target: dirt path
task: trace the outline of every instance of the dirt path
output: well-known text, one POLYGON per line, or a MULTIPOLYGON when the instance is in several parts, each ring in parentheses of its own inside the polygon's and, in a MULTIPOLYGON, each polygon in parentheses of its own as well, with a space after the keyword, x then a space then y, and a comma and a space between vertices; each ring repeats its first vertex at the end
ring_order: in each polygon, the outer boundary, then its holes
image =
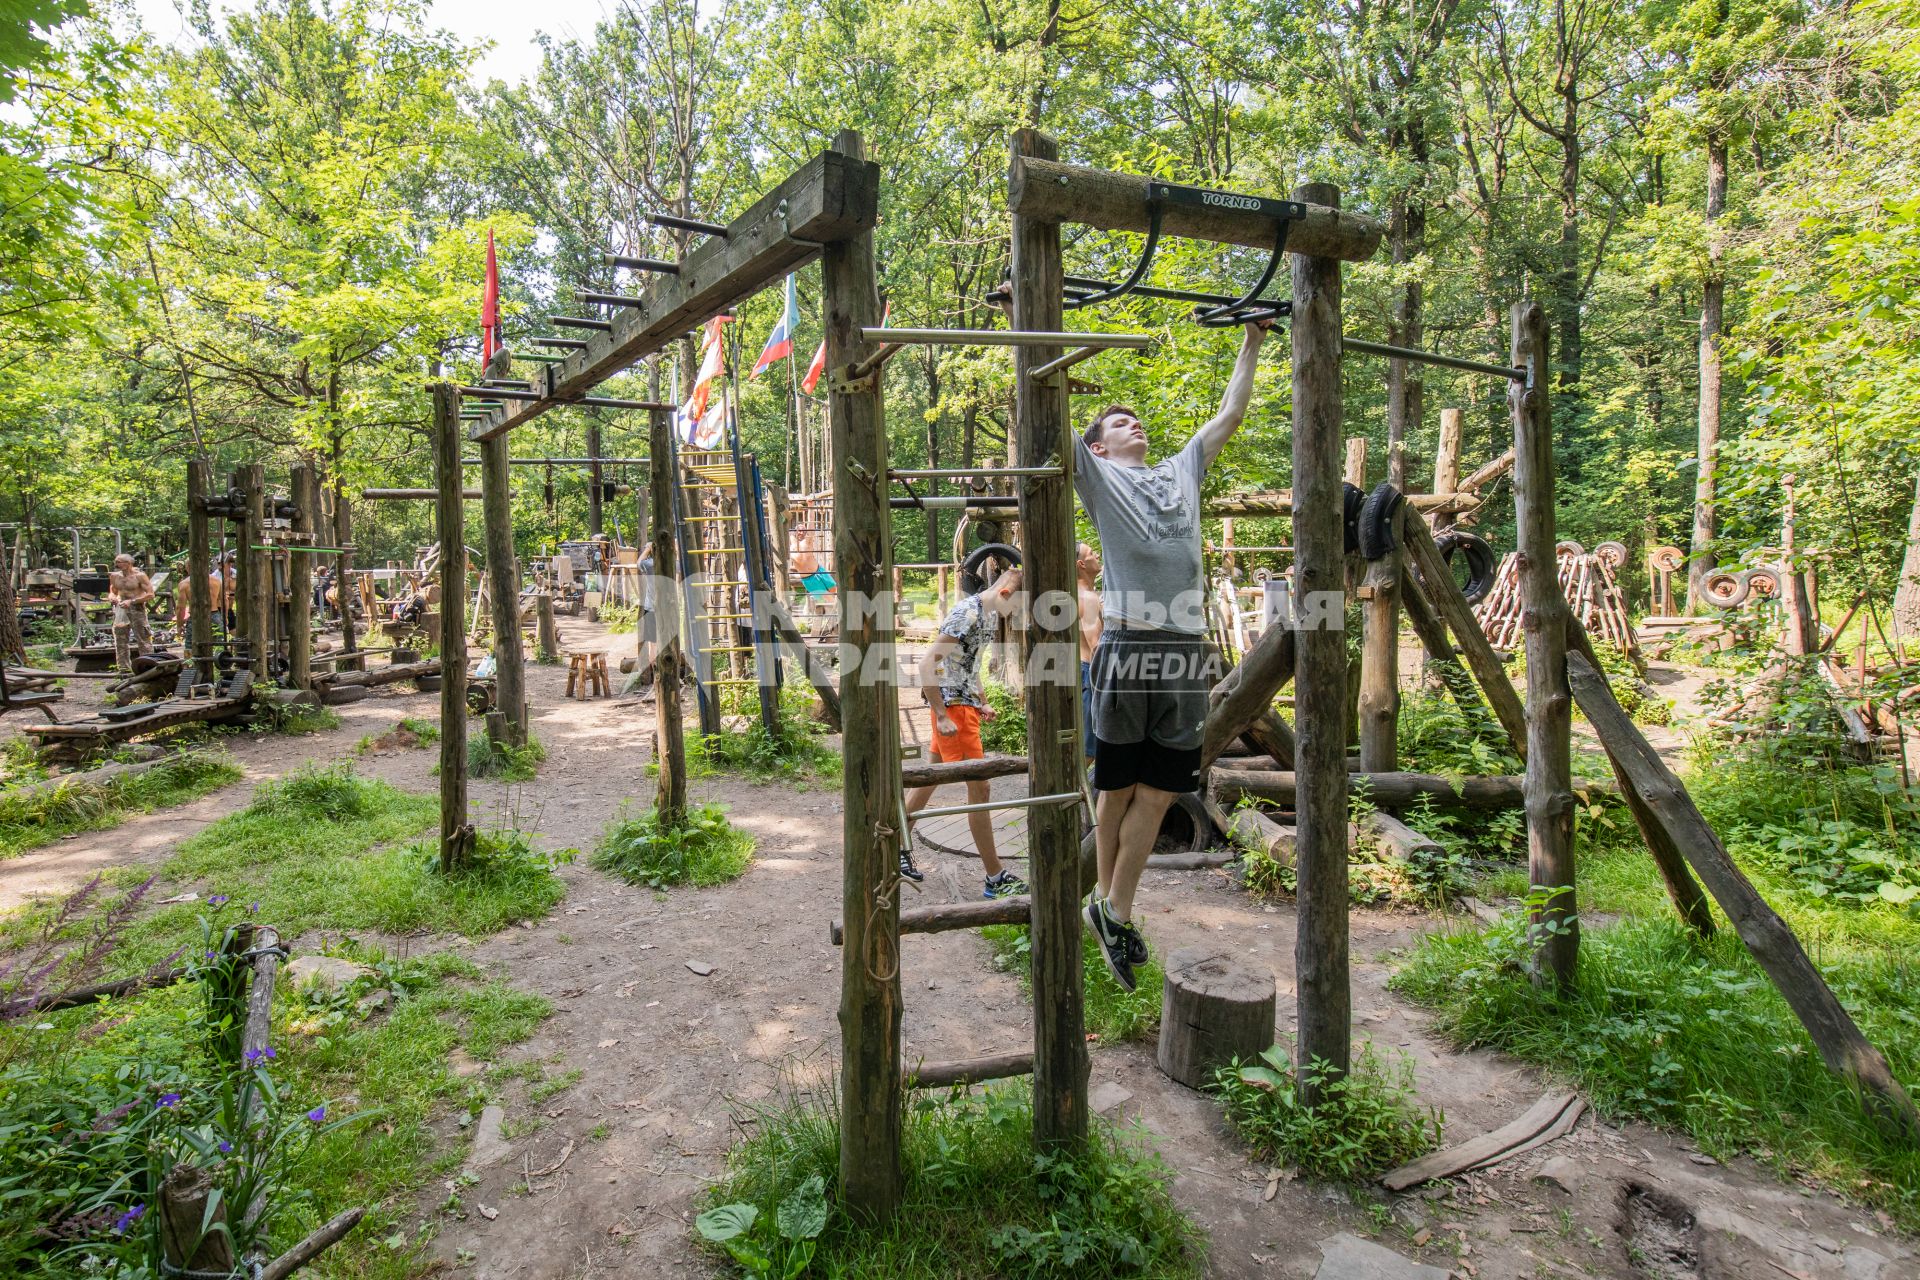
MULTIPOLYGON (((718 1275, 689 1238, 696 1197, 717 1176, 748 1109, 833 1070, 840 958, 826 931, 840 907, 839 792, 717 778, 692 781, 694 799, 720 801, 759 842, 755 865, 733 885, 660 894, 623 885, 579 861, 563 871, 569 895, 549 918, 472 946, 473 959, 553 1001, 556 1014, 508 1058, 572 1085, 533 1102, 525 1081, 495 1082, 507 1123, 469 1183, 428 1186, 419 1199, 417 1228, 437 1231, 432 1253, 463 1276, 523 1280, 718 1275), (464 1208, 442 1211, 451 1189, 464 1208)), ((1312 1184, 1279 1180, 1244 1158, 1209 1099, 1166 1080, 1146 1047, 1097 1045, 1093 1053, 1092 1096, 1108 1117, 1137 1124, 1175 1172, 1175 1195, 1209 1232, 1211 1276, 1409 1275, 1686 1277, 1787 1276, 1881 1280, 1920 1274, 1914 1254, 1863 1213, 1746 1164, 1718 1167, 1656 1129, 1583 1120, 1573 1136, 1486 1175, 1383 1202, 1312 1184), (1341 1232, 1367 1239, 1439 1272, 1343 1270, 1341 1232)), ((537 780, 521 787, 475 782, 473 804, 483 823, 533 829, 547 846, 589 849, 623 804, 647 803, 651 704, 565 701, 557 668, 532 669, 535 732, 550 752, 537 780)), ((1428 1032, 1426 1016, 1385 989, 1396 950, 1449 921, 1432 915, 1355 909, 1352 916, 1356 1029, 1381 1048, 1411 1055, 1422 1100, 1444 1109, 1452 1142, 1512 1120, 1548 1087, 1543 1077, 1494 1054, 1452 1052, 1428 1032)), ((969 933, 915 937, 904 946, 907 1054, 936 1060, 1010 1050, 1029 1043, 1032 1012, 1014 980, 989 968, 987 944, 969 933)), ((1184 945, 1225 945, 1277 975, 1277 1031, 1292 1026, 1293 908, 1253 902, 1222 873, 1149 873, 1141 893, 1143 928, 1160 955, 1184 945)), ((159 859, 175 841, 244 803, 251 787, 237 784, 190 806, 0 864, 0 905, 71 883, 101 866, 159 859)), ((252 781, 342 754, 406 714, 433 716, 435 696, 391 694, 341 708, 342 728, 306 739, 240 739, 233 750, 252 781)), ((976 863, 933 852, 924 856, 929 898, 977 894, 976 863)), ((434 752, 408 751, 363 758, 363 771, 425 790, 434 752)), ((567 620, 563 644, 624 648, 585 623, 567 620)), ((466 1140, 450 1115, 443 1130, 451 1147, 466 1140)))

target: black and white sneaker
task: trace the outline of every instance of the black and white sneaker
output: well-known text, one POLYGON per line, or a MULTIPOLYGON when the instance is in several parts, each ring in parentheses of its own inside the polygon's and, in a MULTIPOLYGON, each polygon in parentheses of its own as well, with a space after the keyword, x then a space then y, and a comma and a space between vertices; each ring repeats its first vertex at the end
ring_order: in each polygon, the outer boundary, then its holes
POLYGON ((1146 964, 1149 958, 1149 950, 1139 929, 1130 922, 1117 925, 1124 937, 1127 957, 1130 965, 1137 966, 1146 964))
POLYGON ((1129 992, 1134 991, 1136 985, 1127 942, 1128 926, 1114 920, 1107 910, 1104 903, 1096 898, 1090 898, 1084 910, 1084 916, 1099 945, 1102 956, 1109 970, 1122 989, 1129 992))
POLYGON ((918 869, 910 852, 904 849, 900 852, 899 863, 899 876, 903 879, 918 883, 924 881, 924 873, 918 869))

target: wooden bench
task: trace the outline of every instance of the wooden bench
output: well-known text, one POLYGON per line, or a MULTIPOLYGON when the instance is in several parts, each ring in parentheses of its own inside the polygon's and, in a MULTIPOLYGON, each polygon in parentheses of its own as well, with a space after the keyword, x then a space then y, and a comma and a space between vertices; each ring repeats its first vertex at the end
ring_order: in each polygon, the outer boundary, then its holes
POLYGON ((568 672, 566 688, 566 696, 583 700, 590 698, 610 696, 610 677, 604 652, 567 652, 568 672))
MULTIPOLYGON (((29 687, 16 690, 13 684, 16 676, 0 664, 0 716, 15 710, 36 710, 42 713, 50 724, 58 723, 51 704, 61 701, 65 698, 65 690, 37 688, 41 679, 39 675, 26 677, 29 687)), ((52 673, 45 673, 46 680, 53 678, 52 673)))

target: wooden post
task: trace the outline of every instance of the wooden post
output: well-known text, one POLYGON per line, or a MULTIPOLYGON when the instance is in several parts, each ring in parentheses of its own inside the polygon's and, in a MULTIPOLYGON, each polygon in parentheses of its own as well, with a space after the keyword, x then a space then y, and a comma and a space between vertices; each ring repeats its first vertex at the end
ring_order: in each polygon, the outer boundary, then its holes
POLYGON ((543 663, 557 662, 559 656, 557 628, 552 596, 547 592, 541 592, 535 595, 535 604, 538 660, 543 663))
POLYGON ((1420 516, 1406 512, 1404 505, 1393 521, 1392 550, 1368 565, 1360 592, 1363 635, 1359 687, 1360 756, 1362 770, 1386 772, 1397 768, 1397 723, 1400 700, 1398 669, 1401 525, 1405 519, 1420 520, 1420 516))
MULTIPOLYGON (((1458 408, 1441 409, 1438 448, 1436 455, 1432 493, 1437 496, 1450 496, 1458 491, 1460 455, 1463 436, 1463 411, 1458 408)), ((1435 526, 1443 530, 1452 527, 1455 518, 1450 514, 1436 515, 1435 526)))
MULTIPOLYGON (((341 587, 338 599, 338 615, 342 632, 342 648, 350 655, 356 651, 357 645, 350 593, 347 586, 353 565, 353 552, 342 552, 337 563, 341 587)), ((352 521, 351 506, 337 475, 334 481, 334 546, 352 547, 352 521)), ((365 670, 365 658, 343 659, 334 666, 336 671, 365 670)), ((370 579, 366 586, 371 591, 370 579)))
POLYGON ((592 460, 588 465, 588 528, 589 538, 598 538, 604 531, 603 466, 598 460, 602 455, 602 430, 599 422, 590 420, 585 426, 585 447, 588 458, 592 460))
POLYGON ((1828 1069, 1859 1088, 1867 1107, 1911 1143, 1920 1140, 1920 1116, 1879 1050, 1868 1041, 1834 995, 1786 922, 1771 908, 1729 856, 1680 783, 1613 698, 1603 676, 1584 656, 1572 653, 1565 662, 1570 686, 1596 733, 1616 759, 1627 782, 1638 793, 1713 894, 1756 961, 1764 969, 1807 1030, 1828 1069))
MULTIPOLYGON (((288 645, 289 683, 297 689, 309 689, 312 683, 311 674, 312 642, 311 607, 314 552, 295 550, 288 555, 289 600, 285 612, 288 645)), ((296 535, 305 535, 305 546, 321 545, 313 467, 303 464, 290 468, 291 499, 294 505, 293 530, 296 535)), ((293 545, 300 547, 303 540, 297 536, 293 545)))
MULTIPOLYGON (((1293 596, 1297 627, 1295 694, 1296 769, 1299 780, 1297 858, 1298 921, 1295 950, 1300 1098, 1305 1106, 1318 1105, 1324 1092, 1307 1079, 1307 1065, 1322 1060, 1340 1077, 1350 1066, 1350 1022, 1347 829, 1345 591, 1340 462, 1342 419, 1342 274, 1338 259, 1291 255, 1292 291, 1292 428, 1295 562, 1293 596)), ((1329 184, 1304 184, 1293 198, 1337 209, 1340 190, 1329 184)))
MULTIPOLYGON (((1087 1135, 1089 1061, 1083 1024, 1079 805, 1052 805, 1027 811, 1032 900, 1032 979, 1034 995, 1034 1139, 1039 1148, 1081 1146, 1087 1135)), ((1077 726, 1079 665, 1073 493, 1066 475, 1018 483, 1026 591, 1036 604, 1026 622, 1024 666, 1032 786, 1038 795, 1077 792, 1081 787, 1081 737, 1077 726)), ((1016 465, 1027 467, 1057 465, 1074 457, 1065 378, 1036 381, 1030 371, 1063 353, 1060 349, 1020 346, 1014 351, 1016 465)), ((1016 330, 1059 331, 1062 325, 1062 264, 1059 223, 1015 214, 1012 223, 1012 325, 1016 330)), ((1024 128, 1012 136, 1012 156, 1057 160, 1059 147, 1051 137, 1024 128)))
MULTIPOLYGON (((672 429, 669 414, 655 409, 649 416, 649 456, 657 461, 650 467, 649 487, 652 561, 656 580, 654 621, 657 639, 655 665, 657 794, 655 819, 664 831, 681 826, 686 806, 686 772, 681 700, 680 596, 673 582, 677 556, 673 510, 674 467, 670 466, 672 429)), ((544 618, 551 619, 551 597, 543 594, 544 618)), ((544 622, 542 645, 547 643, 544 622)))
POLYGON ((480 443, 482 503, 486 565, 491 599, 492 637, 499 701, 512 745, 524 746, 529 733, 524 648, 518 608, 519 574, 512 524, 507 436, 502 435, 480 443))
POLYGON ((276 596, 270 553, 261 549, 265 544, 265 523, 270 506, 264 464, 250 464, 242 469, 244 490, 246 495, 246 517, 242 526, 241 562, 253 674, 257 683, 273 680, 273 632, 271 621, 276 596))
POLYGON ((1781 570, 1779 575, 1784 617, 1783 623, 1784 649, 1789 656, 1804 656, 1818 648, 1818 637, 1807 580, 1803 580, 1798 561, 1796 525, 1796 477, 1790 474, 1782 477, 1783 497, 1781 570))
POLYGON ((1571 699, 1565 675, 1569 610, 1558 582, 1553 436, 1547 388, 1549 374, 1545 312, 1538 303, 1522 302, 1512 307, 1512 364, 1527 371, 1526 382, 1510 384, 1509 397, 1514 431, 1517 564, 1524 604, 1523 621, 1527 659, 1527 744, 1525 785, 1532 901, 1529 912, 1533 948, 1532 975, 1535 982, 1565 988, 1572 984, 1577 963, 1579 938, 1572 839, 1574 799, 1571 787, 1571 699))
POLYGON ((440 794, 441 806, 439 848, 441 872, 451 872, 465 864, 474 832, 469 820, 467 787, 466 622, 464 612, 466 573, 461 448, 460 400, 456 386, 446 383, 432 384, 434 472, 438 494, 436 502, 436 534, 440 547, 440 794))
POLYGON ((1366 489, 1368 442, 1364 436, 1345 439, 1345 457, 1343 475, 1344 482, 1361 489, 1366 489))
POLYGON ((196 683, 211 683, 214 679, 211 575, 212 571, 210 536, 205 505, 211 483, 211 468, 204 459, 196 458, 188 461, 187 473, 189 520, 188 590, 190 612, 189 653, 196 663, 196 683))
MULTIPOLYGON (((1401 577, 1401 599, 1408 619, 1442 685, 1477 731, 1498 731, 1472 678, 1466 670, 1442 620, 1426 597, 1422 583, 1417 577, 1403 573, 1401 577)), ((1406 517, 1402 523, 1403 530, 1422 518, 1415 514, 1406 517)))
MULTIPOLYGON (((842 1034, 840 1186, 843 1202, 858 1220, 884 1226, 898 1209, 902 1179, 900 1146, 903 1112, 900 964, 898 926, 901 756, 897 690, 890 669, 894 654, 894 612, 886 596, 892 556, 882 378, 876 373, 856 385, 845 382, 851 366, 873 353, 860 330, 877 324, 880 316, 872 231, 864 228, 822 250, 831 439, 829 479, 834 497, 835 553, 843 660, 841 698, 845 724, 843 768, 843 917, 845 924, 839 1020, 842 1034)), ((865 161, 861 135, 849 129, 836 136, 833 149, 855 161, 865 161)))

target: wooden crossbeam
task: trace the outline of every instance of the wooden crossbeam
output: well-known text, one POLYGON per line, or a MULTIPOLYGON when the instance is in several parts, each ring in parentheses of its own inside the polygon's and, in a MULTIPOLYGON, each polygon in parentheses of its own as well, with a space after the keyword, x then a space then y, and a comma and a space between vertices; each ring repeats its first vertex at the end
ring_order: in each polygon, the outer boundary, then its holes
POLYGON ((610 331, 594 333, 561 364, 544 366, 535 382, 542 399, 503 405, 468 429, 470 439, 488 440, 584 396, 601 382, 662 348, 704 320, 722 312, 818 256, 822 243, 840 241, 877 223, 879 165, 828 150, 809 161, 728 226, 728 236, 707 239, 689 252, 676 275, 658 277, 641 295, 638 306, 624 307, 610 317, 610 331))

